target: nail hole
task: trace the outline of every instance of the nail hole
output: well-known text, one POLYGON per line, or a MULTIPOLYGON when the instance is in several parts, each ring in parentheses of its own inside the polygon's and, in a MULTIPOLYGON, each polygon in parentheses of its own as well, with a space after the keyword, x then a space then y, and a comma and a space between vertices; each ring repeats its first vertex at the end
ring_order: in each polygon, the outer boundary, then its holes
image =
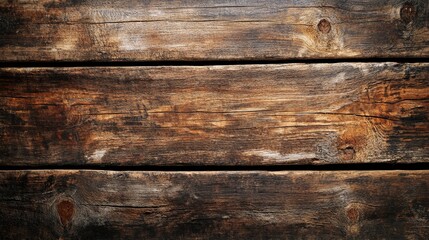
POLYGON ((416 15, 416 10, 415 6, 411 3, 409 2, 405 2, 407 3, 404 3, 400 11, 400 16, 403 21, 408 24, 409 23, 414 20, 414 19, 416 15))
POLYGON ((324 19, 320 20, 320 21, 317 26, 319 31, 326 34, 327 33, 329 33, 331 29, 331 25, 329 21, 325 19, 324 19))

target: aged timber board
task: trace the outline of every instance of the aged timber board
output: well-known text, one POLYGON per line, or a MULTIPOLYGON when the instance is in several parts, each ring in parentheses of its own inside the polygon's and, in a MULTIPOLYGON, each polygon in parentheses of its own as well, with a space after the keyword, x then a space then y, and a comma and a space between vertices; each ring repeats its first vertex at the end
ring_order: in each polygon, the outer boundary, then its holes
POLYGON ((158 1, 116 0, 107 1, 93 0, 0 0, 0 61, 121 61, 192 60, 234 60, 305 59, 391 57, 429 57, 429 2, 425 0, 375 0, 371 1, 349 0, 315 0, 309 1, 253 0, 223 1, 215 0, 158 1))
POLYGON ((427 162, 429 158, 429 63, 336 63, 326 64, 243 65, 219 66, 110 67, 38 68, 0 68, 0 164, 11 166, 60 165, 178 165, 275 165, 298 164, 329 164, 379 162, 427 162))
POLYGON ((361 171, 289 172, 285 171, 273 172, 256 171, 252 172, 187 172, 89 171, 67 170, 35 171, 0 171, 0 232, 2 239, 425 239, 429 234, 429 171, 361 171))

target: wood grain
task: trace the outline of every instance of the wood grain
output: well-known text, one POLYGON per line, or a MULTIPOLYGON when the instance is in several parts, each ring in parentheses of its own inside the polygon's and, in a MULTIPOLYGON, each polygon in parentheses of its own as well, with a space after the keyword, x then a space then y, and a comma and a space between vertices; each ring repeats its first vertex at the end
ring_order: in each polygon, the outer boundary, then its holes
POLYGON ((137 172, 56 170, 52 171, 0 171, 0 214, 2 239, 196 239, 425 239, 429 234, 429 171, 391 171, 289 172, 285 171, 273 172, 256 171, 252 172, 137 172))
POLYGON ((256 60, 279 59, 304 59, 394 57, 429 57, 429 2, 425 0, 375 0, 371 1, 315 0, 310 1, 248 0, 227 1, 211 0, 152 1, 122 0, 103 1, 99 0, 0 0, 0 61, 130 61, 205 60, 256 60))
POLYGON ((151 165, 266 165, 354 163, 373 162, 427 162, 429 158, 429 81, 429 63, 402 64, 396 63, 337 63, 333 64, 295 64, 273 65, 130 67, 58 68, 0 68, 0 164, 9 166, 54 165, 151 165))

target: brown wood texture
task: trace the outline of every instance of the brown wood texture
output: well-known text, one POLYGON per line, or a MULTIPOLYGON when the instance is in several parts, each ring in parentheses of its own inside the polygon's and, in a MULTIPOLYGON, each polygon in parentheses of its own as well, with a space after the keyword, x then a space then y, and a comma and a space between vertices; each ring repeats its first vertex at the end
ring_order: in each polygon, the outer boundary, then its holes
POLYGON ((0 232, 3 239, 425 239, 429 234, 429 171, 391 171, 289 172, 285 171, 273 172, 151 172, 54 170, 50 171, 0 171, 0 232))
POLYGON ((313 59, 338 58, 400 57, 429 57, 429 4, 427 0, 378 0, 368 1, 352 0, 348 1, 338 0, 291 1, 269 0, 262 1, 254 0, 221 1, 217 0, 156 1, 118 0, 105 1, 96 0, 0 0, 0 61, 102 61, 209 60, 313 59))
POLYGON ((429 158, 429 63, 337 63, 333 64, 295 64, 273 65, 132 67, 52 68, 0 68, 0 164, 12 166, 87 164, 128 165, 263 165, 357 163, 372 162, 427 162, 429 158))

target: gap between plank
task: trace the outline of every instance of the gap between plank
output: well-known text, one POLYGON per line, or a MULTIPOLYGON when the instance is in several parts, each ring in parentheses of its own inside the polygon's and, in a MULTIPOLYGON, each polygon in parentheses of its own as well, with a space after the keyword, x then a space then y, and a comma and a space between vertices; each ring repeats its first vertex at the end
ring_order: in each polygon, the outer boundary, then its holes
POLYGON ((429 170, 429 162, 422 163, 372 163, 350 164, 313 165, 270 165, 264 166, 260 165, 246 166, 179 166, 126 166, 104 165, 65 165, 61 166, 55 165, 29 166, 1 166, 0 171, 7 170, 94 170, 129 171, 375 171, 384 170, 388 171, 395 170, 429 170))
POLYGON ((387 62, 410 63, 424 63, 429 62, 429 58, 359 58, 355 59, 351 58, 339 58, 335 59, 302 59, 280 60, 199 60, 167 61, 113 61, 109 62, 95 61, 53 61, 31 62, 0 62, 0 68, 19 67, 109 67, 132 66, 136 67, 139 66, 204 66, 227 65, 255 65, 259 64, 263 65, 274 64, 281 64, 304 63, 308 64, 327 63, 366 63, 387 62))

